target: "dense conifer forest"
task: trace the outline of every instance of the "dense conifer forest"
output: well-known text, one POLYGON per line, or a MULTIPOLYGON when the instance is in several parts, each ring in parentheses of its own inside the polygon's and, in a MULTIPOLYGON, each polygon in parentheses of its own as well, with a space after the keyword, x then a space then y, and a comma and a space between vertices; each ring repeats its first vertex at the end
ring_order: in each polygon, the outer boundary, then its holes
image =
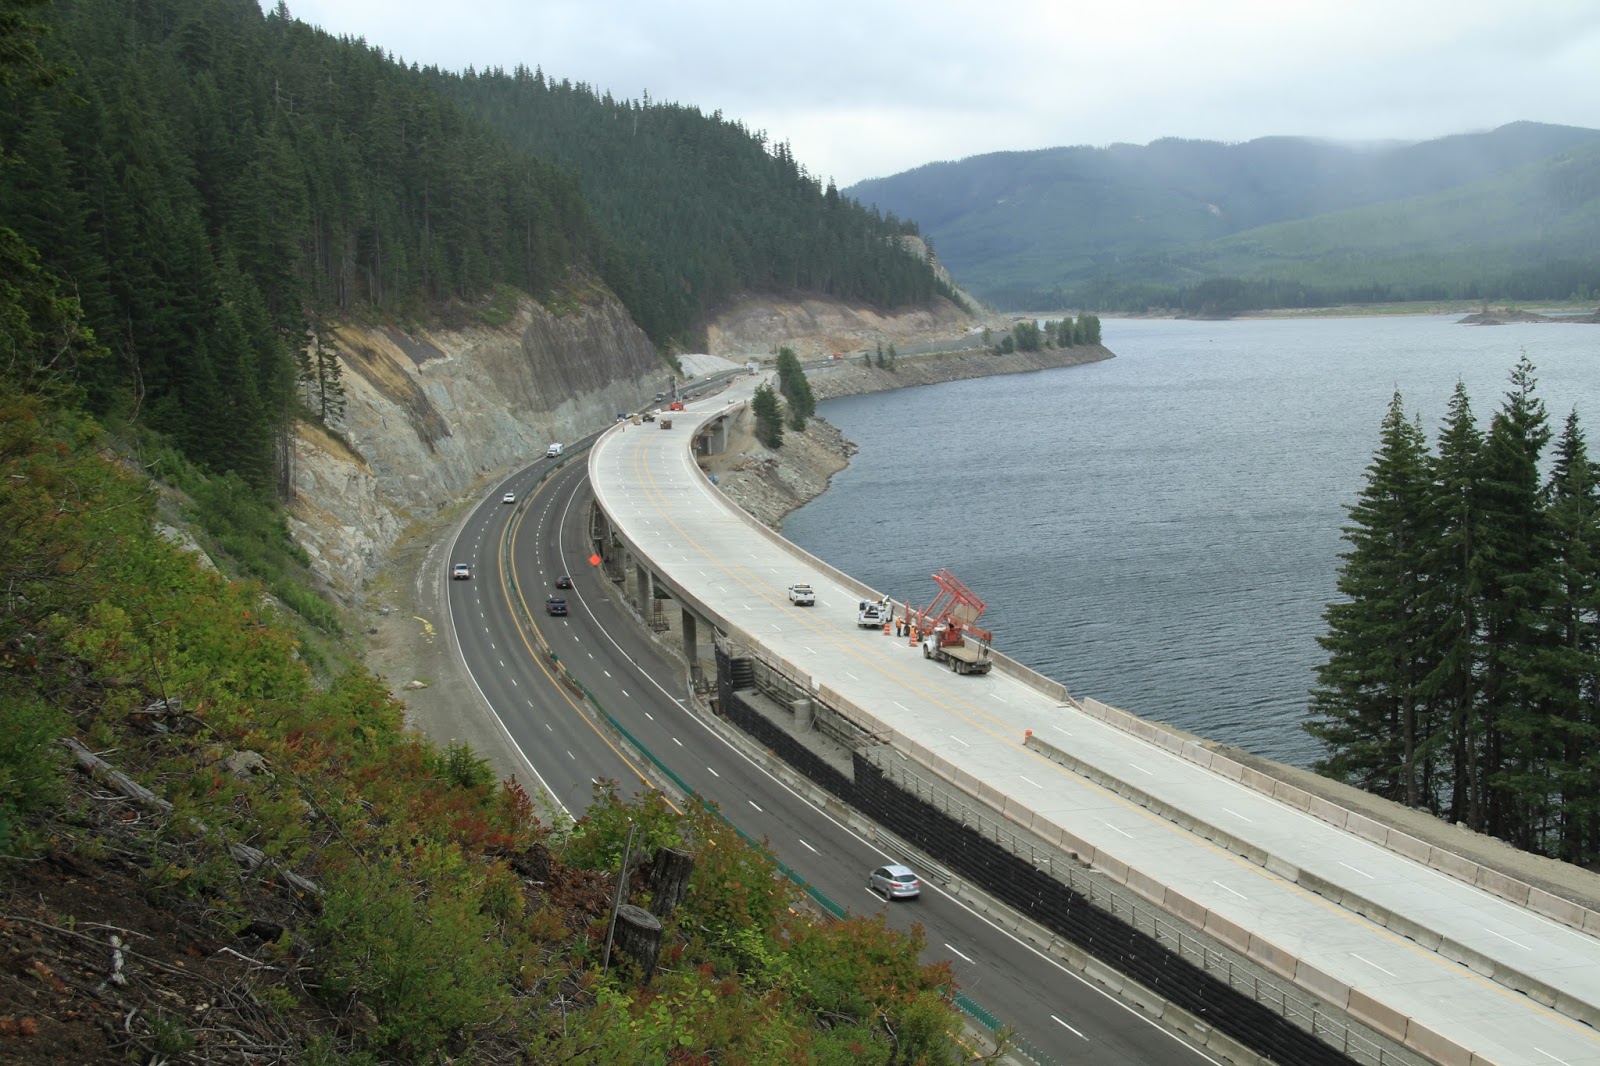
POLYGON ((693 106, 616 98, 593 87, 547 77, 540 69, 457 74, 428 70, 444 92, 490 122, 512 145, 571 169, 578 177, 607 243, 603 274, 649 334, 658 341, 692 335, 703 311, 741 291, 808 291, 889 309, 924 302, 937 295, 955 298, 926 262, 904 254, 897 237, 918 235, 916 224, 867 209, 809 173, 783 144, 716 113, 706 116, 693 106))
POLYGON ((862 182, 848 192, 914 217, 939 243, 942 259, 970 290, 1006 309, 1085 307, 1106 311, 1173 310, 1192 315, 1222 316, 1259 309, 1416 301, 1594 300, 1600 297, 1600 264, 1595 255, 1600 198, 1600 130, 1517 121, 1493 130, 1407 143, 1357 145, 1284 135, 1231 144, 1166 137, 1146 145, 1081 146, 986 154, 862 182))
POLYGON ((1536 852, 1588 866, 1600 856, 1600 482, 1575 411, 1555 436, 1535 387, 1534 367, 1524 358, 1512 372, 1509 391, 1484 432, 1459 384, 1431 452, 1424 431, 1395 395, 1383 423, 1380 446, 1350 517, 1338 588, 1344 599, 1327 608, 1326 661, 1319 670, 1306 729, 1328 748, 1317 769, 1339 779, 1536 852))
POLYGON ((611 260, 574 179, 513 149, 411 72, 360 42, 337 41, 245 0, 0 0, 0 466, 0 955, 0 1059, 36 1062, 538 1063, 667 1061, 911 1063, 956 1059, 949 967, 920 964, 921 934, 893 931, 879 915, 820 922, 765 849, 691 797, 680 812, 654 792, 626 804, 605 783, 576 824, 541 804, 462 744, 439 748, 405 727, 404 708, 338 637, 338 614, 316 594, 271 502, 276 451, 294 417, 316 417, 337 389, 308 339, 324 314, 399 321, 475 306, 497 285, 545 296, 611 260), (660 954, 605 954, 606 919, 626 838, 638 847, 622 896, 661 917, 660 954), (186 518, 211 567, 157 528, 186 518), (688 855, 672 894, 655 875, 667 847, 688 855))
POLYGON ((74 368, 87 407, 99 417, 154 430, 202 469, 234 473, 263 494, 274 487, 288 428, 305 403, 324 413, 331 361, 315 343, 315 324, 329 314, 415 321, 450 305, 474 305, 503 285, 546 299, 579 273, 604 279, 658 344, 689 343, 715 303, 741 291, 834 295, 892 308, 925 301, 943 291, 930 267, 897 240, 915 227, 877 216, 810 178, 781 145, 688 107, 625 103, 534 74, 460 76, 405 67, 364 41, 335 38, 295 20, 284 4, 265 16, 254 0, 60 0, 35 8, 42 61, 61 72, 52 84, 8 98, 0 123, 8 164, 0 170, 0 220, 40 253, 39 266, 65 282, 107 355, 74 368))

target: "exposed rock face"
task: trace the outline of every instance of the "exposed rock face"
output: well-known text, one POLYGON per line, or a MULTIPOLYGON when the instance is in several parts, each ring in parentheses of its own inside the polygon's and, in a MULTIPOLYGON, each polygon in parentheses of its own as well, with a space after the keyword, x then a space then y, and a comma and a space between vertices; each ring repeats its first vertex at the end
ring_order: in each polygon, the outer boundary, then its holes
POLYGON ((819 298, 786 302, 767 297, 752 297, 737 301, 707 327, 708 353, 732 358, 749 353, 767 353, 787 345, 803 360, 850 352, 878 343, 901 344, 928 338, 960 335, 973 327, 975 320, 968 311, 940 297, 928 308, 890 315, 819 298))
POLYGON ((808 372, 808 379, 817 400, 974 378, 1019 373, 1077 365, 1112 358, 1112 352, 1099 345, 1081 345, 1069 348, 1052 348, 1039 351, 999 354, 983 349, 895 357, 892 369, 871 366, 861 357, 838 360, 834 364, 808 372))
POLYGON ((609 424, 618 410, 634 410, 667 385, 671 371, 616 299, 601 294, 570 313, 556 315, 529 300, 521 301, 511 323, 499 328, 481 326, 407 334, 393 328, 339 325, 330 334, 340 361, 347 402, 335 436, 315 426, 301 425, 293 449, 291 529, 319 572, 346 600, 361 589, 411 522, 430 519, 456 503, 477 484, 541 456, 551 441, 569 442, 609 424))
POLYGON ((857 449, 835 426, 818 417, 808 418, 805 430, 798 433, 786 426, 782 446, 777 452, 760 444, 753 434, 754 418, 746 407, 735 420, 726 452, 700 460, 702 467, 718 477, 718 487, 739 506, 769 527, 781 530, 783 516, 827 490, 833 476, 846 466, 857 449))

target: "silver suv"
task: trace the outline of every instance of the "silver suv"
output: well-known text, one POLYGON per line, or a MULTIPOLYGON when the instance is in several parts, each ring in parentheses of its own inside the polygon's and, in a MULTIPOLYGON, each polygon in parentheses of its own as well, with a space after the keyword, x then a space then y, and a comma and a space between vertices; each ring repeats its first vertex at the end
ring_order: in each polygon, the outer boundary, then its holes
POLYGON ((900 898, 914 898, 920 894, 920 883, 914 872, 905 865, 891 864, 874 869, 869 876, 868 887, 888 900, 900 898))

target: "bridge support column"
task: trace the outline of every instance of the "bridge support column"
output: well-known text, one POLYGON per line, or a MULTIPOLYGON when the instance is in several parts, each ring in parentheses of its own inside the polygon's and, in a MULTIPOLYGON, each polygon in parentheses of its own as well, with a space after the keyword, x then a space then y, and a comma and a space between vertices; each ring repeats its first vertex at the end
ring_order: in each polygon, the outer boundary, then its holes
POLYGON ((720 454, 726 450, 729 437, 729 418, 724 417, 717 420, 707 430, 705 449, 705 454, 710 455, 720 454))
POLYGON ((648 618, 653 605, 654 595, 653 575, 649 568, 641 563, 638 559, 634 559, 634 564, 636 583, 636 597, 635 605, 641 616, 648 618))
POLYGON ((685 658, 690 666, 691 684, 697 685, 702 679, 703 674, 699 661, 697 638, 697 617, 686 607, 681 610, 681 627, 683 635, 683 650, 685 658))

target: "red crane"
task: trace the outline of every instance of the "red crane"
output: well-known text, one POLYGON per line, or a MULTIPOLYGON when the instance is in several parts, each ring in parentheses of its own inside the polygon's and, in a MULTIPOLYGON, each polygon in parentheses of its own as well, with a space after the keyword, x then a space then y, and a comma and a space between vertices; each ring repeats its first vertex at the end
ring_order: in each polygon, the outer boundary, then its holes
POLYGON ((975 625, 987 606, 968 587, 946 569, 942 569, 931 576, 941 590, 928 608, 914 609, 911 618, 919 633, 926 634, 938 631, 938 627, 943 625, 941 644, 959 646, 965 632, 988 643, 992 641, 992 633, 975 625))

